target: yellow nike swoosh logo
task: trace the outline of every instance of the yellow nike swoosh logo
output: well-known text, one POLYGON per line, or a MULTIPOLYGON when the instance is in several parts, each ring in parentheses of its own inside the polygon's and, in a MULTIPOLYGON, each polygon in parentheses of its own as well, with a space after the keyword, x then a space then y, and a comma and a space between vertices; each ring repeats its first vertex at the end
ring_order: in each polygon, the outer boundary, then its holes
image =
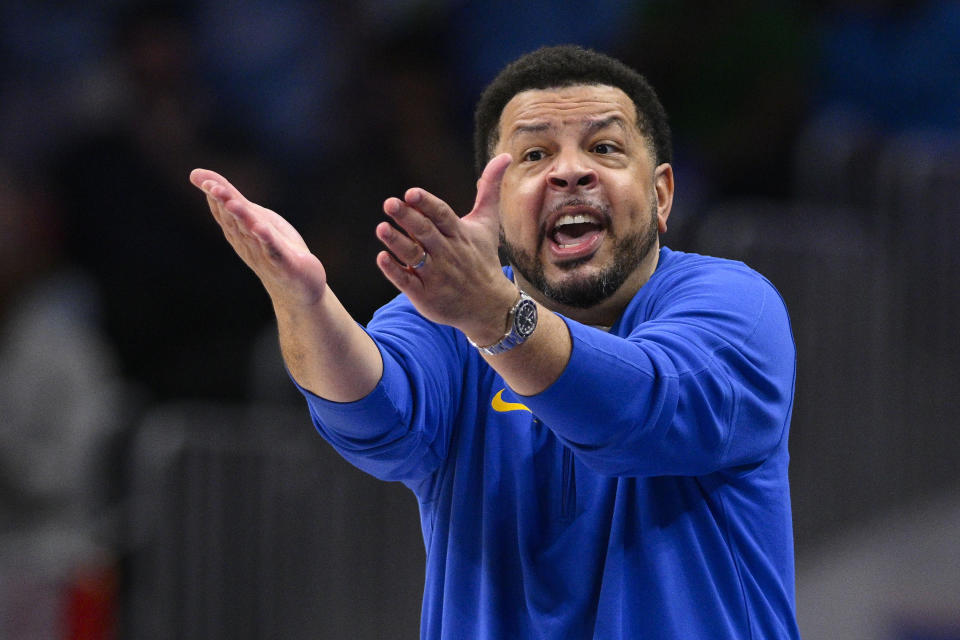
POLYGON ((491 406, 497 412, 524 411, 533 412, 527 407, 520 403, 507 402, 502 399, 502 394, 505 389, 500 389, 492 399, 491 406))

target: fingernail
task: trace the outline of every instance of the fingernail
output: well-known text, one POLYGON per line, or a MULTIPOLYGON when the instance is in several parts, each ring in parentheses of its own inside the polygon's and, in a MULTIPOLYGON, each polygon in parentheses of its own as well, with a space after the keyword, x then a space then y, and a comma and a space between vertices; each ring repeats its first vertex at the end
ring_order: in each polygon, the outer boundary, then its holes
POLYGON ((422 193, 418 190, 412 190, 407 194, 406 201, 409 204, 416 204, 422 200, 422 193))

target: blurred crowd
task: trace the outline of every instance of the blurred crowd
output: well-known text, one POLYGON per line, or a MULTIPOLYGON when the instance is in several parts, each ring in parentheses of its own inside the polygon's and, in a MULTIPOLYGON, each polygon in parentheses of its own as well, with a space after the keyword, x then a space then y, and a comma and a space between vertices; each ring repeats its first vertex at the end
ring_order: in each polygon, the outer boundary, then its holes
POLYGON ((230 402, 296 402, 277 353, 269 303, 256 280, 232 253, 187 177, 192 167, 209 167, 226 175, 250 198, 277 210, 299 228, 324 263, 339 297, 361 322, 395 293, 374 265, 382 200, 416 184, 441 195, 460 212, 470 209, 474 188, 470 146, 473 102, 502 64, 540 45, 574 42, 618 56, 647 75, 662 97, 674 130, 678 196, 666 244, 684 250, 704 210, 741 195, 791 198, 800 188, 828 199, 855 187, 808 169, 853 143, 866 155, 875 141, 905 132, 960 130, 960 1, 820 0, 816 2, 668 0, 516 3, 499 0, 309 2, 305 0, 164 2, 107 0, 73 3, 49 1, 4 4, 0 11, 0 486, 0 637, 30 625, 28 608, 10 593, 42 594, 44 581, 64 577, 109 599, 114 582, 75 571, 117 556, 118 517, 125 489, 124 450, 139 415, 156 404, 190 397, 230 402), (811 132, 836 131, 837 148, 810 147, 811 132))

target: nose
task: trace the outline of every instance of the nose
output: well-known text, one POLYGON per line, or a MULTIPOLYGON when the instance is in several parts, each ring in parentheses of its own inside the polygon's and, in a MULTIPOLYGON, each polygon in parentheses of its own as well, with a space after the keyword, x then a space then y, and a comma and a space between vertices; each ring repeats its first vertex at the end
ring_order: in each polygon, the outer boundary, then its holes
POLYGON ((579 153, 572 153, 568 152, 559 156, 547 176, 548 183, 554 189, 571 191, 588 188, 595 186, 598 180, 597 173, 584 160, 579 153))

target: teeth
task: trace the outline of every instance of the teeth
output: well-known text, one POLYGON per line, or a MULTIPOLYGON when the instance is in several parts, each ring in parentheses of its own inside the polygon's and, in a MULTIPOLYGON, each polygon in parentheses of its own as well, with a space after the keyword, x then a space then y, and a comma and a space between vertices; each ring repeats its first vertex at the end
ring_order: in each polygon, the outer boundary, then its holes
POLYGON ((597 223, 593 217, 583 214, 577 214, 575 215, 567 214, 560 217, 555 223, 554 228, 565 225, 571 224, 592 223, 597 223))
POLYGON ((565 235, 560 231, 562 227, 569 225, 588 224, 600 226, 601 224, 596 218, 591 215, 584 213, 578 213, 576 214, 565 214, 560 216, 554 223, 551 235, 554 240, 561 249, 571 248, 578 246, 586 241, 586 237, 571 238, 565 243, 560 241, 560 237, 565 235))

